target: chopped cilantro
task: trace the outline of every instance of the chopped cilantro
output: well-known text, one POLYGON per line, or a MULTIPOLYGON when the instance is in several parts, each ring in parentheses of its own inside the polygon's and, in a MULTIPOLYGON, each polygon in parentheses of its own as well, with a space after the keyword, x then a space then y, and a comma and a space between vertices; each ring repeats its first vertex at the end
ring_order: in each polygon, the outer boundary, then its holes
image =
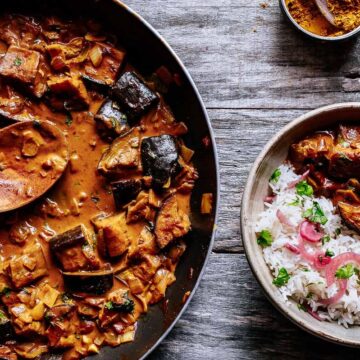
POLYGON ((301 199, 298 195, 295 200, 287 205, 292 206, 296 206, 303 205, 304 201, 305 200, 301 199))
POLYGON ((306 180, 302 180, 304 181, 300 181, 297 185, 296 183, 295 189, 296 187, 296 193, 301 196, 305 196, 303 195, 309 196, 313 195, 313 190, 312 186, 308 184, 306 180))
POLYGON ((16 59, 14 61, 14 65, 18 67, 19 66, 22 64, 22 59, 18 57, 16 57, 16 59))
POLYGON ((273 173, 270 178, 270 182, 277 183, 281 175, 281 171, 278 169, 276 169, 273 173))
POLYGON ((322 240, 322 244, 324 245, 325 243, 329 242, 331 238, 330 237, 329 235, 324 235, 321 240, 322 240))
POLYGON ((318 203, 319 202, 313 202, 313 207, 309 209, 308 209, 303 213, 303 217, 314 223, 318 223, 322 225, 324 225, 326 224, 328 220, 325 216, 323 211, 318 203))
POLYGON ((105 303, 105 308, 109 310, 112 310, 114 307, 114 305, 112 301, 109 301, 105 303))
POLYGON ((301 311, 307 312, 307 308, 302 304, 297 304, 298 309, 301 311))
POLYGON ((0 321, 6 319, 7 319, 7 318, 3 312, 1 310, 0 313, 0 321))
POLYGON ((65 123, 67 126, 71 126, 71 125, 73 121, 71 114, 72 113, 68 113, 65 119, 65 123))
POLYGON ((325 253, 325 256, 329 257, 333 257, 335 255, 333 251, 329 249, 327 249, 325 253))
POLYGON ((11 289, 7 287, 4 287, 0 292, 0 296, 5 295, 7 297, 10 295, 11 291, 11 289))
POLYGON ((335 276, 340 279, 349 279, 355 273, 354 268, 352 264, 348 264, 340 268, 336 271, 335 276))
POLYGON ((341 230, 342 229, 338 228, 336 229, 335 230, 335 235, 337 236, 341 234, 341 230))
POLYGON ((279 271, 278 276, 273 280, 273 284, 279 287, 283 286, 284 285, 289 281, 290 277, 290 276, 285 268, 281 268, 279 271))
POLYGON ((262 230, 258 236, 257 238, 257 242, 259 245, 263 247, 267 247, 271 245, 273 240, 272 237, 271 233, 267 230, 262 230))
POLYGON ((309 292, 306 297, 308 299, 312 299, 313 295, 313 293, 311 292, 309 292))

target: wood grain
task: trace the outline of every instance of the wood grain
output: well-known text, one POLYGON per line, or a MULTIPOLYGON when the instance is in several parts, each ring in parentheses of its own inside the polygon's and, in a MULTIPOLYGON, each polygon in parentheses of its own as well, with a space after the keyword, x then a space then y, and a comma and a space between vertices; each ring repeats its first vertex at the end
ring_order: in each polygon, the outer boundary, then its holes
POLYGON ((359 71, 360 67, 359 42, 328 44, 311 41, 295 31, 281 13, 277 0, 157 0, 128 0, 127 4, 139 12, 160 32, 175 50, 190 71, 208 108, 268 108, 285 109, 289 108, 310 109, 340 101, 353 101, 360 98, 356 91, 360 89, 359 71), (268 3, 268 8, 261 8, 260 3, 268 3))
POLYGON ((325 342, 314 337, 299 329, 287 320, 269 303, 258 286, 249 269, 244 255, 238 254, 214 254, 211 258, 204 277, 188 309, 182 317, 175 328, 159 348, 150 356, 149 360, 195 359, 200 360, 224 359, 229 360, 244 359, 338 359, 342 356, 345 360, 358 358, 358 351, 325 342))
POLYGON ((252 275, 245 258, 241 241, 239 216, 242 193, 250 167, 264 145, 282 126, 308 110, 334 103, 360 100, 360 41, 331 44, 325 44, 308 40, 291 28, 281 13, 277 0, 125 0, 127 4, 137 11, 163 35, 186 65, 193 77, 207 107, 215 134, 219 153, 221 184, 221 203, 218 230, 213 253, 204 278, 187 311, 161 346, 150 356, 150 360, 193 359, 198 360, 227 359, 337 359, 341 357, 352 359, 358 358, 358 351, 330 344, 304 333, 278 313, 266 299, 252 275), (262 3, 269 5, 263 9, 262 3))

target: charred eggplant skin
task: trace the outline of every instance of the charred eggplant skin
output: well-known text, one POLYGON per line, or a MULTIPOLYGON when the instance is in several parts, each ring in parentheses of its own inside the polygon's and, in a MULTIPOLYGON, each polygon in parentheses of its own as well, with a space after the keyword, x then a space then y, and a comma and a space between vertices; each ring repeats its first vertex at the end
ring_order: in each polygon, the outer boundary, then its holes
POLYGON ((147 112, 152 106, 156 104, 159 100, 158 96, 144 84, 137 75, 133 72, 124 72, 114 86, 112 90, 112 94, 113 98, 117 100, 120 104, 131 120, 138 118, 147 112))
POLYGON ((112 288, 113 284, 113 273, 106 272, 103 274, 99 274, 99 272, 80 272, 72 274, 68 273, 63 273, 65 287, 72 292, 81 292, 93 294, 98 295, 104 294, 112 288))
POLYGON ((111 183, 111 188, 115 204, 117 210, 121 210, 122 206, 126 204, 132 200, 139 194, 142 189, 142 181, 139 179, 125 179, 127 180, 122 180, 111 183))
POLYGON ((13 331, 13 327, 11 321, 1 309, 0 312, 0 344, 5 342, 13 337, 14 333, 13 331))
POLYGON ((102 105, 97 113, 94 118, 96 122, 98 132, 103 139, 107 141, 112 141, 117 137, 123 134, 129 130, 129 124, 128 126, 127 116, 120 110, 120 106, 114 101, 107 99, 102 105))
POLYGON ((142 140, 141 147, 141 158, 143 170, 143 174, 146 176, 151 176, 153 179, 153 184, 154 188, 162 188, 167 181, 180 170, 180 166, 178 162, 179 155, 178 148, 175 137, 168 135, 162 135, 160 136, 149 137, 142 140))
POLYGON ((50 248, 53 253, 57 252, 79 244, 83 244, 87 241, 83 226, 79 225, 74 228, 67 231, 52 238, 49 243, 50 244, 50 248))

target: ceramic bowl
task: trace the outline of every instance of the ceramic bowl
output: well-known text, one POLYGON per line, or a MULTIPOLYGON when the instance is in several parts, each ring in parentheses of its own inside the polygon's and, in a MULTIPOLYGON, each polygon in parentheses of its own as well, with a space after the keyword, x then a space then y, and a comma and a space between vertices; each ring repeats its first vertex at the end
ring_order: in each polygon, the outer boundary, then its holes
POLYGON ((298 118, 287 125, 270 140, 256 160, 250 172, 244 192, 241 213, 241 226, 243 243, 249 264, 257 280, 263 289, 266 295, 275 307, 298 326, 314 335, 336 343, 360 348, 360 326, 356 326, 346 329, 335 323, 317 320, 307 313, 298 310, 296 302, 291 301, 288 305, 284 300, 279 291, 272 283, 273 277, 264 260, 261 247, 257 244, 254 226, 260 212, 264 210, 263 199, 269 193, 268 180, 275 169, 284 161, 287 156, 289 146, 294 142, 316 130, 327 129, 337 124, 346 122, 348 123, 355 122, 360 125, 360 103, 345 103, 324 107, 310 112, 298 118))
POLYGON ((296 29, 304 34, 308 37, 313 39, 318 40, 325 42, 337 42, 347 40, 356 37, 360 35, 360 27, 357 28, 343 35, 334 37, 327 37, 318 35, 306 30, 294 20, 286 4, 286 0, 279 0, 280 7, 283 12, 290 22, 291 23, 293 24, 296 29))

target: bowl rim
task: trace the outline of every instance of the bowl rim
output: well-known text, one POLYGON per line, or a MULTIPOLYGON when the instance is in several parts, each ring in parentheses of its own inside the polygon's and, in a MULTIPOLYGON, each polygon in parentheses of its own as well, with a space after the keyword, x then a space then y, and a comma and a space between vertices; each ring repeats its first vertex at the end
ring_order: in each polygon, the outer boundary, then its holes
POLYGON ((168 43, 158 32, 155 28, 133 9, 127 5, 121 0, 110 0, 115 4, 123 8, 146 27, 149 32, 156 36, 159 41, 160 40, 177 63, 193 89, 207 125, 213 150, 216 176, 216 206, 214 210, 214 224, 208 250, 201 270, 194 286, 190 294, 185 303, 171 324, 156 342, 144 353, 139 360, 142 360, 148 357, 159 345, 167 336, 171 331, 180 318, 186 310, 196 291, 205 272, 213 247, 216 235, 216 232, 219 214, 220 202, 220 184, 219 161, 217 147, 216 145, 214 132, 206 109, 200 94, 189 72, 183 63, 168 43))
POLYGON ((279 0, 283 11, 294 26, 300 31, 309 37, 313 38, 314 39, 326 42, 336 42, 350 39, 359 35, 360 35, 360 26, 349 32, 345 34, 338 36, 334 37, 329 37, 318 35, 309 31, 305 29, 299 24, 296 21, 292 16, 286 4, 286 0, 279 0))
POLYGON ((265 157, 272 147, 278 143, 287 133, 300 124, 318 115, 337 110, 343 110, 356 109, 360 111, 360 102, 349 102, 345 103, 338 103, 318 108, 314 110, 307 112, 293 120, 282 128, 270 139, 257 157, 250 170, 243 193, 240 216, 242 240, 247 260, 253 274, 267 298, 277 310, 293 323, 307 332, 317 337, 339 345, 360 348, 360 338, 358 341, 350 340, 344 336, 335 336, 329 332, 316 330, 309 321, 304 321, 297 313, 293 314, 289 311, 289 307, 284 301, 280 301, 276 298, 274 290, 271 283, 269 283, 259 275, 260 271, 255 266, 254 255, 250 249, 251 240, 248 236, 247 233, 249 219, 247 215, 250 203, 250 197, 252 189, 256 181, 256 173, 263 161, 265 157))

